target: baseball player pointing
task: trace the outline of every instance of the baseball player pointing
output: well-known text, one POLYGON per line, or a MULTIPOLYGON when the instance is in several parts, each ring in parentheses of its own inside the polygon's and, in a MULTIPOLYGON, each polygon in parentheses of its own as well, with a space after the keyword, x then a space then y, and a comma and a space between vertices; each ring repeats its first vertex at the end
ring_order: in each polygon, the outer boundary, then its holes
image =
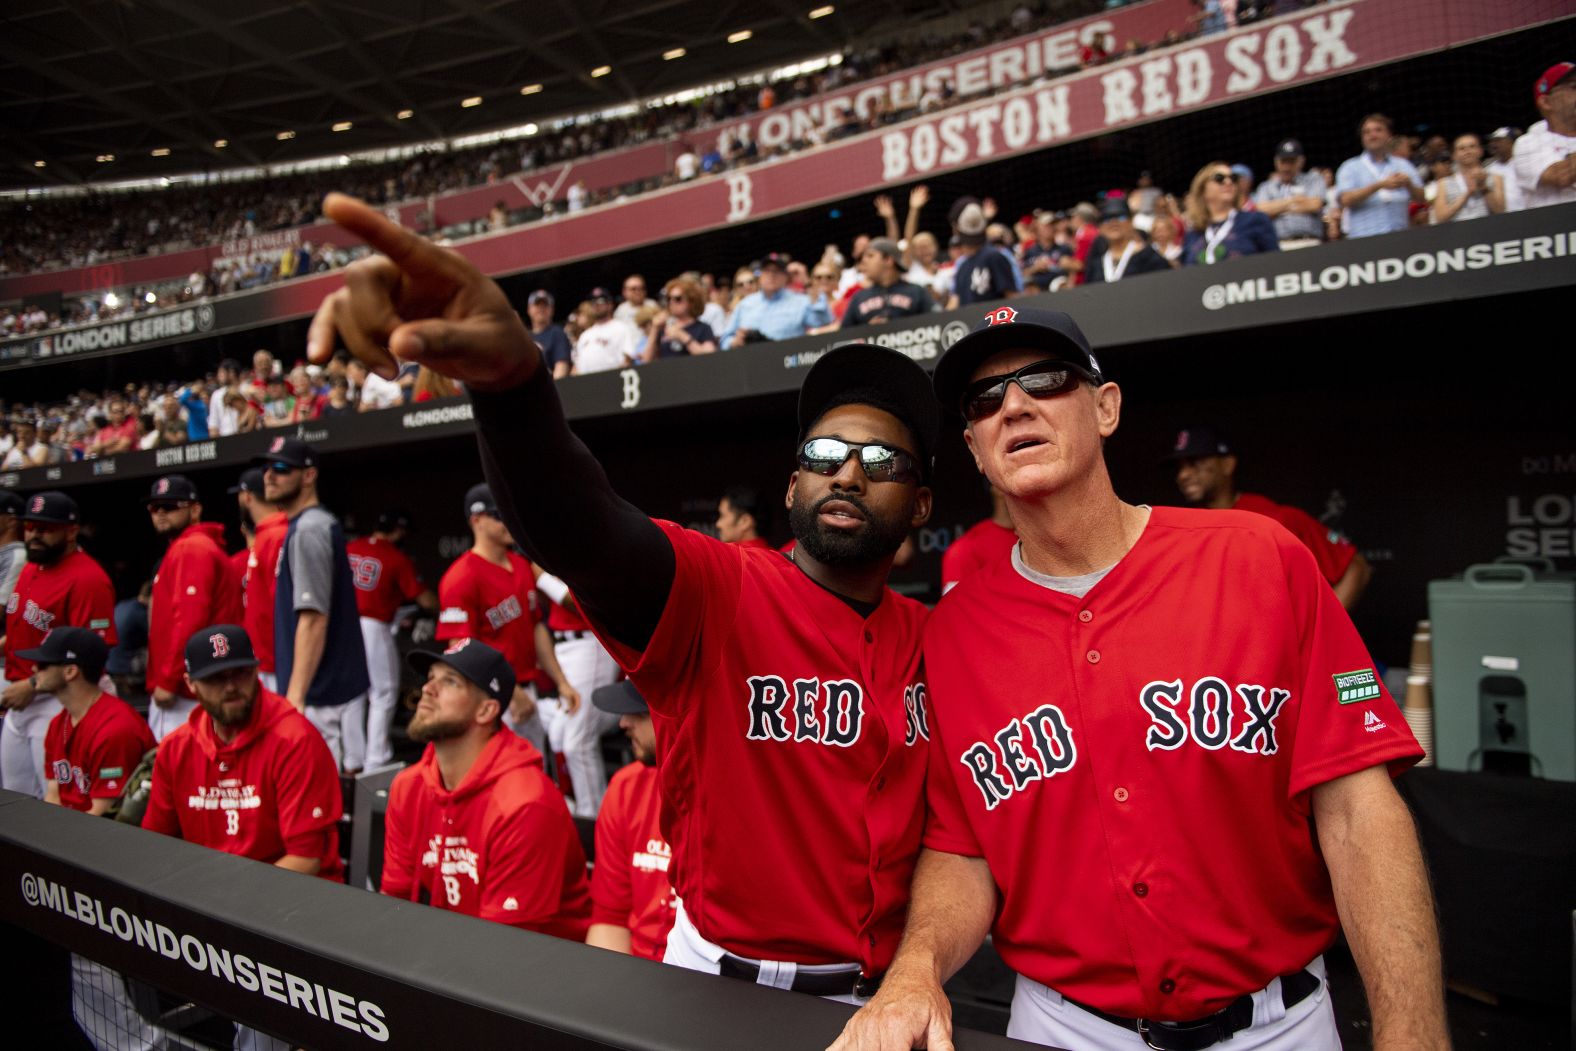
POLYGON ((649 703, 655 727, 666 839, 673 849, 671 872, 681 901, 663 958, 670 963, 778 988, 854 1001, 869 995, 895 950, 922 826, 926 728, 918 643, 925 609, 885 587, 894 554, 908 533, 928 520, 931 493, 925 484, 939 417, 923 371, 902 353, 856 344, 827 353, 809 372, 800 391, 798 456, 785 496, 797 543, 793 560, 769 550, 723 543, 671 523, 654 522, 614 493, 599 465, 568 428, 540 354, 499 288, 460 257, 418 238, 351 199, 332 195, 325 213, 387 254, 349 268, 345 288, 326 299, 309 332, 310 354, 321 361, 331 352, 336 330, 355 353, 387 372, 400 359, 415 360, 464 382, 472 398, 488 483, 511 533, 531 558, 571 587, 580 609, 649 703))
POLYGON ((1073 320, 1062 312, 998 307, 941 359, 934 380, 940 401, 966 419, 965 440, 980 469, 1005 496, 1021 540, 1011 557, 969 576, 941 601, 926 627, 925 657, 932 697, 928 824, 902 947, 879 994, 847 1026, 836 1051, 950 1046, 950 1011, 941 986, 992 930, 996 949, 1018 975, 1008 1035, 1075 1049, 1339 1049, 1321 954, 1344 928, 1368 994, 1376 1048, 1445 1048, 1442 976, 1433 909, 1414 826, 1389 777, 1420 756, 1359 638, 1307 549, 1274 521, 1256 513, 1135 507, 1114 494, 1101 449, 1119 425, 1121 401, 1073 320))

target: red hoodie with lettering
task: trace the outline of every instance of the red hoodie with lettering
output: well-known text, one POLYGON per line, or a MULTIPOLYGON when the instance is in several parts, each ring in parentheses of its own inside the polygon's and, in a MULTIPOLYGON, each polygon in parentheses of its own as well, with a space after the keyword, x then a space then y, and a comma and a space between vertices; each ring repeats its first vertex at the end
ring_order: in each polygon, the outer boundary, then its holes
POLYGON ((146 684, 149 691, 162 688, 182 697, 194 697, 184 682, 184 652, 187 641, 197 630, 217 624, 239 624, 243 615, 239 582, 235 577, 223 546, 224 530, 219 523, 195 522, 180 533, 170 545, 155 575, 149 614, 149 647, 146 684))
POLYGON ((337 826, 344 806, 336 764, 320 732, 284 698, 259 685, 250 718, 229 743, 218 739, 208 712, 199 705, 188 720, 161 743, 155 761, 150 797, 141 827, 232 854, 274 864, 285 855, 319 858, 321 878, 343 881, 343 865, 339 856, 337 826))
POLYGON ((453 791, 444 786, 434 745, 429 744, 420 762, 397 775, 391 787, 385 817, 385 855, 380 888, 384 894, 580 942, 589 929, 591 906, 584 854, 564 797, 545 775, 541 754, 530 743, 502 727, 485 746, 460 784, 453 791))

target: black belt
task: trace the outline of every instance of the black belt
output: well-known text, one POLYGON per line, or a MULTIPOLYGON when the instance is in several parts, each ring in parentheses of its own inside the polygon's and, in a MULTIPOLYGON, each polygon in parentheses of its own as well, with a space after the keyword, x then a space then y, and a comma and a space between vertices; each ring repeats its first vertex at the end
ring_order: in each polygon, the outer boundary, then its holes
POLYGON ((554 630, 550 632, 554 641, 559 643, 591 637, 591 632, 587 630, 559 631, 554 630))
MULTIPOLYGON (((1252 995, 1243 995, 1215 1014, 1186 1022, 1169 1022, 1132 1018, 1112 1014, 1064 996, 1066 1002, 1117 1026, 1138 1033, 1149 1047, 1161 1051, 1199 1051, 1229 1039, 1237 1032, 1253 1025, 1254 1005, 1252 995)), ((1323 980, 1306 970, 1280 978, 1283 1005, 1289 1008, 1305 999, 1322 985, 1323 980)))
MULTIPOLYGON (((797 970, 790 988, 794 991, 820 996, 846 995, 851 994, 864 999, 871 998, 879 988, 884 974, 869 979, 855 967, 845 971, 813 971, 797 970)), ((719 959, 720 975, 757 983, 761 968, 757 963, 726 953, 719 959)))

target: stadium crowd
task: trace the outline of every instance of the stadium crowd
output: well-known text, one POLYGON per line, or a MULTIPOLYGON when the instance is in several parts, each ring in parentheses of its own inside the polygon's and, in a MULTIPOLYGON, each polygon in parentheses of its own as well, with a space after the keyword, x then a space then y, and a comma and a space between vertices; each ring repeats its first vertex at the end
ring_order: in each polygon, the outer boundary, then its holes
MULTIPOLYGON (((454 237, 472 235, 632 196, 681 181, 756 163, 822 143, 819 132, 767 151, 746 135, 725 135, 702 149, 684 137, 725 121, 944 58, 1121 4, 1086 1, 1074 4, 1026 3, 996 22, 971 23, 964 32, 928 33, 848 51, 840 62, 817 71, 735 86, 685 103, 653 103, 631 116, 571 118, 549 133, 458 150, 434 149, 414 157, 299 174, 125 193, 49 196, 0 205, 0 274, 37 272, 224 243, 319 222, 322 196, 334 188, 380 205, 421 199, 494 183, 558 163, 650 141, 677 141, 682 145, 669 172, 615 187, 589 188, 577 181, 556 201, 512 211, 499 202, 485 216, 435 230, 429 211, 415 225, 423 233, 454 237)), ((208 272, 146 286, 70 298, 59 311, 0 308, 0 338, 124 317, 344 266, 360 252, 308 244, 220 259, 208 272)), ((1080 50, 1080 68, 1124 58, 1318 2, 1314 0, 1243 0, 1235 4, 1204 0, 1194 18, 1155 41, 1098 39, 1080 50)), ((902 108, 883 103, 865 118, 852 112, 823 138, 831 142, 963 101, 948 84, 902 108)))
MULTIPOLYGON (((931 195, 923 184, 911 190, 901 225, 896 201, 876 196, 871 230, 843 248, 829 243, 818 259, 798 259, 770 250, 731 273, 683 272, 652 289, 642 274, 630 274, 617 292, 598 287, 562 310, 546 289, 530 293, 526 313, 557 377, 649 364, 667 357, 707 354, 1023 294, 1126 279, 1263 251, 1285 250, 1571 200, 1576 190, 1540 184, 1545 167, 1558 159, 1547 120, 1524 133, 1512 126, 1454 137, 1397 133, 1388 117, 1371 113, 1358 126, 1359 153, 1336 165, 1309 166, 1300 142, 1288 137, 1272 147, 1269 173, 1259 180, 1246 162, 1212 161, 1201 168, 1178 198, 1143 171, 1129 187, 1107 191, 1067 208, 1035 210, 1008 221, 989 197, 953 201, 944 226, 926 216, 931 195)), ((0 402, 0 470, 39 466, 178 444, 451 396, 459 391, 444 378, 409 365, 390 382, 341 357, 321 367, 258 350, 249 370, 230 360, 203 377, 78 394, 49 404, 12 396, 0 402)), ((344 264, 359 253, 315 253, 303 246, 292 266, 302 269, 344 264)), ((1555 107, 1571 77, 1557 65, 1538 84, 1555 107)))

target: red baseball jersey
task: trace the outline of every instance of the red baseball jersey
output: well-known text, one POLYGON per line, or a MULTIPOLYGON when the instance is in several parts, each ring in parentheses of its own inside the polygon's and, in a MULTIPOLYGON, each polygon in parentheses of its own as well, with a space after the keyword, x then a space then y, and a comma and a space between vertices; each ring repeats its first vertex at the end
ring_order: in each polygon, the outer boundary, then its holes
POLYGON ((394 544, 376 536, 368 536, 348 541, 346 548, 352 574, 358 611, 361 616, 385 622, 391 622, 400 605, 413 600, 424 591, 424 586, 410 558, 394 544))
POLYGON ((888 590, 868 618, 775 552, 733 545, 660 521, 676 555, 675 581, 660 621, 644 652, 635 652, 601 632, 604 643, 634 681, 651 707, 658 743, 665 839, 674 846, 673 880, 691 921, 704 937, 741 956, 813 964, 858 961, 870 975, 886 969, 900 936, 924 818, 925 720, 919 645, 926 609, 888 590))
POLYGON ((251 717, 230 742, 220 741, 205 709, 197 707, 188 721, 160 743, 142 827, 233 854, 273 864, 286 854, 320 858, 319 877, 342 881, 344 868, 339 856, 337 826, 342 813, 342 797, 336 764, 320 732, 284 698, 259 685, 251 717))
POLYGON ((445 788, 432 743, 417 764, 399 773, 391 786, 385 817, 385 851, 380 890, 388 895, 581 942, 589 928, 591 907, 584 852, 564 798, 544 773, 542 756, 530 743, 501 727, 480 753, 462 782, 452 790, 445 788))
POLYGON ((1332 585, 1340 580, 1357 554, 1356 546, 1338 531, 1328 528, 1300 509, 1276 503, 1260 495, 1242 492, 1236 499, 1234 510, 1248 511, 1269 517, 1277 521, 1301 541, 1312 553, 1322 575, 1332 585))
POLYGON ((562 605, 541 594, 538 599, 546 605, 546 622, 550 630, 556 632, 589 631, 591 626, 579 611, 578 606, 571 607, 562 605))
POLYGON ((243 610, 245 605, 245 584, 248 567, 252 556, 251 548, 243 548, 229 555, 230 574, 236 583, 237 589, 241 596, 243 610))
POLYGON ((676 914, 676 895, 669 877, 672 850, 661 832, 659 776, 655 766, 636 761, 617 772, 611 779, 596 819, 596 864, 592 878, 592 922, 629 928, 633 955, 661 961, 676 914))
POLYGON ((155 741, 147 722, 123 700, 102 692, 74 726, 69 711, 61 710, 50 722, 45 737, 45 768, 49 777, 57 783, 62 806, 86 812, 94 799, 115 799, 123 792, 126 780, 155 741))
POLYGON ((5 674, 7 680, 13 682, 28 678, 34 671, 34 663, 19 656, 17 652, 38 647, 53 627, 87 627, 97 632, 107 645, 113 646, 117 640, 113 619, 114 591, 107 574, 91 556, 79 549, 65 555, 51 567, 29 562, 23 567, 6 607, 5 674))
POLYGON ((999 525, 989 518, 972 526, 948 546, 942 556, 942 593, 944 594, 967 576, 994 563, 1007 561, 1018 538, 1014 530, 999 525))
POLYGON ((513 668, 520 683, 527 683, 536 677, 537 665, 535 640, 536 606, 535 578, 529 561, 509 551, 510 568, 501 567, 469 550, 451 565, 440 581, 438 592, 440 607, 435 639, 473 638, 500 650, 513 668))
POLYGON ((149 643, 146 682, 148 690, 164 689, 182 697, 194 697, 184 682, 184 652, 187 641, 199 629, 217 624, 240 623, 243 613, 239 584, 232 576, 229 558, 222 548, 223 528, 220 524, 199 522, 187 527, 172 541, 155 574, 149 611, 149 643))
POLYGON ((275 670, 275 592, 278 564, 289 527, 289 518, 282 511, 265 518, 257 524, 246 576, 243 582, 244 604, 243 624, 252 643, 259 665, 259 671, 272 674, 275 670))
POLYGON ((1335 939, 1339 918, 1311 822, 1310 788, 1385 762, 1396 773, 1422 756, 1397 707, 1384 691, 1362 641, 1304 547, 1258 514, 1156 507, 1137 544, 1082 600, 1030 579, 1009 562, 969 577, 939 603, 925 631, 925 661, 932 693, 928 847, 986 859, 1002 896, 993 942, 1008 966, 1077 1000, 1122 1016, 1177 1020, 1197 1018, 1306 965, 1335 939))

